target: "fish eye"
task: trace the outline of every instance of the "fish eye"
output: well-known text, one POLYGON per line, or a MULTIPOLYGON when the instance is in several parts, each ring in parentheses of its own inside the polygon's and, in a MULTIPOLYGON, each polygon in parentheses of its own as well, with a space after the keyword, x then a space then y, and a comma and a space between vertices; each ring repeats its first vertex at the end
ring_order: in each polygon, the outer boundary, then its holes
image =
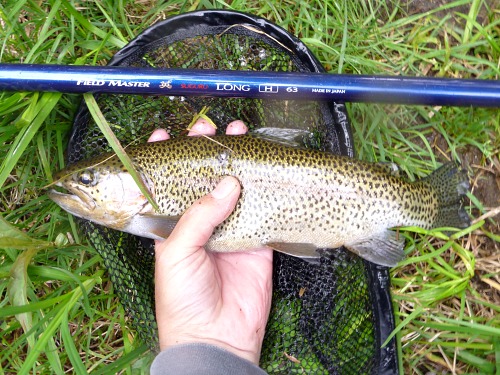
POLYGON ((86 171, 82 171, 77 174, 77 181, 83 185, 86 186, 90 186, 95 184, 95 176, 93 171, 91 170, 84 170, 86 171))

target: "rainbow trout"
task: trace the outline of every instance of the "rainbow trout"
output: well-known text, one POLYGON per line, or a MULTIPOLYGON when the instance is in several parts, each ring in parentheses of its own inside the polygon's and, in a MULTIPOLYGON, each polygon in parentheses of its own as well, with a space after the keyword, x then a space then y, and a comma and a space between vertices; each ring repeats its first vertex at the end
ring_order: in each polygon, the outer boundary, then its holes
POLYGON ((155 212, 125 169, 116 155, 108 154, 89 160, 73 164, 56 175, 57 185, 66 189, 69 195, 53 190, 49 192, 50 198, 71 214, 111 228, 154 239, 167 238, 181 214, 197 199, 210 192, 223 176, 231 175, 238 178, 242 186, 242 193, 235 210, 215 231, 206 246, 208 250, 223 252, 242 251, 264 245, 285 253, 305 258, 319 258, 318 249, 345 247, 368 261, 387 266, 395 266, 403 257, 404 240, 389 228, 404 226, 417 226, 429 229, 435 227, 468 227, 469 218, 461 206, 461 199, 469 187, 467 177, 453 164, 446 164, 426 178, 412 182, 399 178, 389 164, 368 163, 329 153, 291 146, 254 135, 239 136, 187 137, 129 147, 127 152, 159 207, 159 212, 155 212))

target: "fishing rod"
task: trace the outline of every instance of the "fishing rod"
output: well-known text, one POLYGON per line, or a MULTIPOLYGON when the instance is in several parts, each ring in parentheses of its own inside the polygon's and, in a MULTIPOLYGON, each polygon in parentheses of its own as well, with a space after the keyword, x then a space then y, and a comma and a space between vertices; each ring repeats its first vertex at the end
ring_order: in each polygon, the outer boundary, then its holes
POLYGON ((434 78, 430 77, 418 77, 286 72, 242 71, 144 68, 109 66, 77 66, 22 64, 0 64, 0 91, 43 91, 69 93, 101 93, 180 96, 200 96, 233 97, 299 100, 332 100, 340 102, 357 102, 457 106, 500 107, 500 80, 434 78))

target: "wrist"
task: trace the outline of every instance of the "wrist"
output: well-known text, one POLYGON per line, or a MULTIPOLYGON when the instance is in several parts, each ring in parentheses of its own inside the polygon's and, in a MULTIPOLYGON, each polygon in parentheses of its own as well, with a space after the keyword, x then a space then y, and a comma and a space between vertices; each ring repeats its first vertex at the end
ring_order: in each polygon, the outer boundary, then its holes
POLYGON ((247 345, 244 347, 235 346, 222 340, 212 338, 191 336, 179 336, 171 335, 175 339, 169 340, 162 340, 160 336, 160 349, 165 350, 176 346, 190 344, 205 344, 214 346, 220 348, 238 356, 239 357, 247 360, 257 365, 259 364, 261 347, 261 343, 257 342, 247 345))

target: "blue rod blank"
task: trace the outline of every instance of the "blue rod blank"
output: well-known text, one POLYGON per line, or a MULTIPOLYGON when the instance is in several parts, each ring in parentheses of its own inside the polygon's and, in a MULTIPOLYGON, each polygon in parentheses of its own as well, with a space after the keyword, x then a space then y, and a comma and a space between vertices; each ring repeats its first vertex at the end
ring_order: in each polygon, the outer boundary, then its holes
POLYGON ((199 70, 185 69, 164 69, 106 66, 75 66, 12 64, 0 64, 0 91, 51 91, 67 93, 83 93, 88 92, 101 93, 180 96, 204 96, 307 100, 332 100, 340 102, 356 102, 458 106, 500 107, 500 80, 476 80, 416 77, 365 75, 344 75, 317 73, 246 71, 199 70))

